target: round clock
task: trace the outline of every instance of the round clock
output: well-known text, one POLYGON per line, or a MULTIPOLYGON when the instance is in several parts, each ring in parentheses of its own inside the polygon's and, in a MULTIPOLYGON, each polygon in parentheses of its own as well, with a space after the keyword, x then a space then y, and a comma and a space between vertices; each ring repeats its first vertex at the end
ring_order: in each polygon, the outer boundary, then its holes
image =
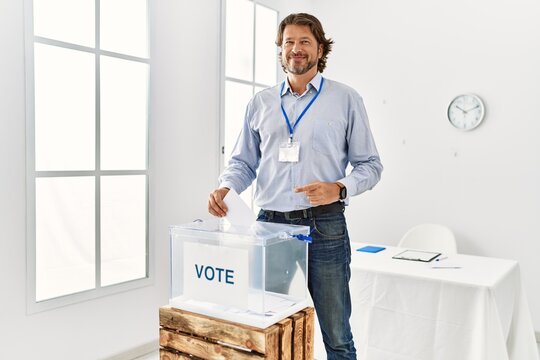
POLYGON ((452 125, 458 129, 467 131, 476 128, 483 120, 485 116, 485 107, 483 101, 479 96, 472 94, 463 94, 454 98, 449 104, 447 112, 448 119, 452 125))

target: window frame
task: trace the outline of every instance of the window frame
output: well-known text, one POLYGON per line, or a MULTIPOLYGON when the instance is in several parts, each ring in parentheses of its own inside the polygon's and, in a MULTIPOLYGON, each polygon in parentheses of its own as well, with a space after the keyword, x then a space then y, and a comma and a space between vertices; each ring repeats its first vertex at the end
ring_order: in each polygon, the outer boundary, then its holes
MULTIPOLYGON (((250 85, 252 89, 252 96, 254 96, 256 87, 262 87, 264 88, 274 86, 279 82, 281 67, 278 61, 278 49, 276 46, 275 53, 276 78, 274 84, 265 84, 256 82, 256 62, 257 56, 256 52, 257 10, 257 6, 261 6, 276 12, 276 30, 280 22, 279 18, 280 14, 279 10, 266 5, 257 0, 250 0, 253 4, 253 45, 252 54, 253 58, 252 63, 252 81, 245 80, 232 77, 226 75, 226 26, 227 22, 226 9, 228 0, 221 0, 221 27, 220 50, 220 106, 219 129, 219 147, 220 151, 219 158, 219 173, 222 173, 226 166, 225 161, 233 149, 225 149, 225 92, 226 82, 229 81, 245 85, 250 85)), ((257 209, 254 200, 254 195, 256 180, 251 184, 251 203, 249 205, 251 209, 257 209)))
MULTIPOLYGON (((100 0, 95 0, 95 42, 94 47, 87 47, 46 38, 34 35, 33 20, 33 0, 24 0, 25 81, 26 165, 26 283, 27 314, 31 314, 52 309, 152 285, 155 281, 154 268, 154 243, 149 235, 149 182, 151 178, 149 168, 149 145, 150 121, 149 106, 147 106, 146 119, 145 170, 100 170, 100 57, 103 55, 147 64, 147 104, 149 104, 150 72, 150 54, 143 58, 107 51, 100 49, 100 0), (86 52, 95 55, 95 169, 78 171, 35 171, 35 118, 34 43, 56 46, 66 49, 86 52), (95 178, 95 243, 95 288, 38 301, 36 299, 36 179, 43 177, 70 177, 73 176, 90 176, 95 178), (145 193, 145 208, 146 276, 142 278, 105 286, 101 286, 101 237, 100 232, 101 196, 100 181, 102 177, 110 175, 144 175, 146 180, 145 193)), ((147 14, 147 25, 150 18, 148 0, 146 0, 147 14)), ((147 41, 148 43, 150 27, 147 26, 147 41)))

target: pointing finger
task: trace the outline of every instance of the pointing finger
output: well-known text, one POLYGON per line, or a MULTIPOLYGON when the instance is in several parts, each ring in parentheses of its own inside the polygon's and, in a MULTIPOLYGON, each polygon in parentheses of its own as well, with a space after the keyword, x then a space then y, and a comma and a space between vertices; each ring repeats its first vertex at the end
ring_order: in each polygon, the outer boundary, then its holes
POLYGON ((319 185, 319 182, 313 182, 315 183, 311 183, 295 188, 295 192, 308 192, 313 191, 317 189, 319 185))

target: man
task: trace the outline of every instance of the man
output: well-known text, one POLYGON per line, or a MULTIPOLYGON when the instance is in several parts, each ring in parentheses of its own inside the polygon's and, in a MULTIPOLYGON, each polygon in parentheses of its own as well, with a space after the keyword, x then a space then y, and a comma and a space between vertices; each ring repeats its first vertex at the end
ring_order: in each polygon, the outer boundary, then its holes
POLYGON ((370 189, 379 181, 382 167, 370 129, 362 98, 352 89, 342 84, 322 77, 333 41, 327 38, 318 19, 309 14, 300 13, 287 16, 279 26, 276 43, 281 49, 280 57, 282 66, 287 75, 287 81, 257 93, 247 106, 244 124, 228 166, 220 178, 220 187, 210 194, 208 208, 211 214, 221 217, 226 215, 227 209, 223 199, 231 187, 240 194, 257 178, 255 202, 262 209, 257 220, 310 226, 313 240, 309 246, 308 285, 317 313, 327 353, 329 359, 356 359, 356 352, 350 327, 351 301, 349 292, 350 262, 351 251, 344 213, 344 208, 350 197, 370 189), (354 168, 346 175, 348 162, 354 168))

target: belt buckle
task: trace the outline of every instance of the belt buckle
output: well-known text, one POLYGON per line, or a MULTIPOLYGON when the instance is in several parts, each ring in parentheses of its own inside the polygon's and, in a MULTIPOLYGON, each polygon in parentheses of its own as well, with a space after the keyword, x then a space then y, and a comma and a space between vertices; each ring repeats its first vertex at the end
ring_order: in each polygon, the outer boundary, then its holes
POLYGON ((289 212, 284 213, 286 219, 289 220, 295 220, 306 219, 310 217, 310 210, 309 208, 307 209, 297 210, 289 212))
POLYGON ((301 219, 303 218, 295 215, 297 214, 294 214, 298 212, 299 211, 292 211, 288 212, 285 212, 284 214, 286 219, 289 220, 296 220, 301 219))

